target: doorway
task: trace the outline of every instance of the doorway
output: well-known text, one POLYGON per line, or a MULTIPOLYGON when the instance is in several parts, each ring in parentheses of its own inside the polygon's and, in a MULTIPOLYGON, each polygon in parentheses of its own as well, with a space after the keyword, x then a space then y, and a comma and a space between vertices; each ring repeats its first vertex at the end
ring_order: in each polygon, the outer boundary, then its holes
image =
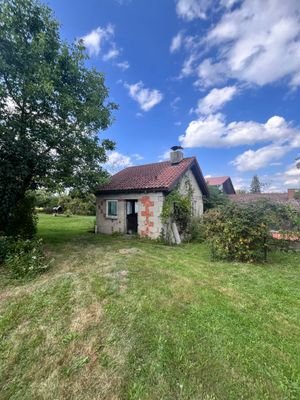
POLYGON ((137 234, 138 230, 138 201, 136 200, 127 200, 126 203, 127 231, 128 234, 137 234))

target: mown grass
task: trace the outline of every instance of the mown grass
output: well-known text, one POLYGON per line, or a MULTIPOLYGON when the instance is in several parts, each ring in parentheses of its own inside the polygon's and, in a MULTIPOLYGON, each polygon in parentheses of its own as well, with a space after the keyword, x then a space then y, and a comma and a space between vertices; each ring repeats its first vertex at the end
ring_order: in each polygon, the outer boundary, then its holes
POLYGON ((48 257, 53 259, 51 270, 32 281, 19 283, 3 281, 0 293, 0 399, 257 399, 299 399, 299 356, 299 280, 300 254, 274 254, 272 261, 265 265, 234 264, 211 261, 206 246, 202 244, 189 244, 178 247, 168 247, 154 242, 129 238, 92 235, 93 217, 55 217, 41 215, 39 224, 40 234, 44 240, 48 257))

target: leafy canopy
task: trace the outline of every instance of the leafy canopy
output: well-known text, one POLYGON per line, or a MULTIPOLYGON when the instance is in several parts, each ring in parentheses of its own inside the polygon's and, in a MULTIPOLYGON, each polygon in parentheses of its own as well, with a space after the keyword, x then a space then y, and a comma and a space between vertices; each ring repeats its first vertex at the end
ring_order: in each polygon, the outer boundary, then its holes
POLYGON ((108 102, 108 90, 105 85, 103 74, 85 66, 86 52, 81 42, 70 45, 62 41, 59 34, 59 26, 48 7, 37 0, 5 0, 0 2, 0 172, 0 231, 5 229, 18 204, 24 200, 26 190, 42 187, 58 190, 67 187, 89 192, 105 173, 100 169, 100 164, 106 161, 106 151, 114 149, 114 143, 108 140, 99 141, 98 130, 105 130, 112 122, 112 111, 118 107, 114 103, 108 102))
POLYGON ((204 198, 204 209, 206 210, 210 209, 224 205, 228 203, 228 199, 226 195, 217 187, 213 186, 208 186, 209 193, 209 197, 204 198))

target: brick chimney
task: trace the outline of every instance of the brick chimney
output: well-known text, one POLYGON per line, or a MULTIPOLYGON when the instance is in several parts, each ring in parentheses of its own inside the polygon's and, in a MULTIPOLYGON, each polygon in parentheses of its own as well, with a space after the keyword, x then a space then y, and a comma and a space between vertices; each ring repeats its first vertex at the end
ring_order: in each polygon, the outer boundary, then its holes
POLYGON ((288 189, 288 200, 294 199, 295 197, 295 195, 296 189, 288 189))

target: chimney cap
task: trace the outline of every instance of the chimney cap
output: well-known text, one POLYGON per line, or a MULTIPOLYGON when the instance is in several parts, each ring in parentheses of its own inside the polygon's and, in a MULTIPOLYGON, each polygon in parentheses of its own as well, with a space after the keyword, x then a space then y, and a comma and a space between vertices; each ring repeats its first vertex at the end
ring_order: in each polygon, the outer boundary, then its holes
POLYGON ((183 151, 183 147, 179 146, 175 145, 177 146, 173 146, 172 145, 171 150, 176 151, 177 150, 181 150, 182 149, 183 151))

